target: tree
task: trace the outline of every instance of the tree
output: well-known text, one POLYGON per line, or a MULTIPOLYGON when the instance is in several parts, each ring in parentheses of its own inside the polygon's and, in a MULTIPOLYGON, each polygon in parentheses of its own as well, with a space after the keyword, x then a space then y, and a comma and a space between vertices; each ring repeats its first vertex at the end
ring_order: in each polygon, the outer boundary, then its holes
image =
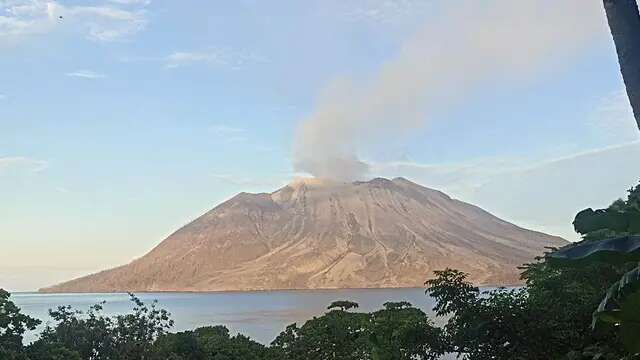
POLYGON ((21 313, 20 309, 10 300, 10 294, 3 289, 0 289, 0 359, 20 359, 24 358, 23 351, 23 346, 22 342, 24 333, 29 330, 34 330, 41 321, 21 313))
POLYGON ((480 290, 467 281, 468 274, 457 270, 446 268, 448 269, 434 271, 435 278, 426 282, 427 288, 426 293, 437 300, 434 310, 438 316, 445 316, 462 310, 468 306, 468 304, 476 300, 480 290))
POLYGON ((271 358, 276 359, 278 358, 268 355, 269 350, 264 345, 260 344, 241 334, 231 337, 227 328, 223 326, 210 326, 198 328, 192 331, 181 332, 174 334, 167 334, 160 336, 154 346, 154 359, 162 360, 166 359, 203 360, 207 359, 224 360, 262 360, 271 358))
POLYGON ((384 360, 439 359, 444 353, 445 347, 442 338, 442 330, 434 326, 425 313, 421 310, 414 307, 409 302, 389 302, 384 304, 385 308, 371 314, 369 334, 369 342, 371 346, 371 355, 373 360, 384 360))
POLYGON ((340 310, 332 310, 322 316, 309 320, 302 326, 298 328, 295 324, 290 326, 273 341, 272 346, 283 354, 283 359, 292 360, 364 360, 371 359, 368 338, 369 314, 348 312, 340 310))
POLYGON ((626 87, 628 96, 639 128, 640 128, 640 16, 637 5, 636 0, 604 0, 604 6, 612 36, 616 47, 621 71, 626 87))
POLYGON ((28 347, 26 352, 29 359, 34 360, 82 360, 82 358, 78 352, 67 348, 60 344, 52 343, 48 343, 40 342, 40 343, 32 345, 28 347))
POLYGON ((121 359, 145 359, 151 352, 154 341, 160 336, 166 333, 172 327, 174 322, 170 319, 170 315, 165 309, 158 309, 156 299, 148 306, 133 294, 129 293, 130 299, 134 306, 132 313, 122 315, 118 315, 112 320, 113 326, 112 330, 114 342, 116 358, 121 359))
POLYGON ((617 200, 605 209, 586 209, 577 214, 573 226, 585 239, 580 243, 565 247, 523 266, 521 275, 527 287, 519 289, 500 289, 483 294, 467 280, 467 274, 450 269, 435 272, 437 278, 427 281, 427 291, 436 301, 434 310, 438 316, 449 316, 443 332, 449 350, 458 353, 465 359, 613 359, 629 358, 638 350, 640 326, 640 271, 636 271, 640 255, 640 241, 634 234, 639 234, 640 185, 629 190, 627 198, 617 200), (596 332, 591 328, 594 318, 599 322, 608 321, 615 326, 598 326, 596 332), (618 236, 612 240, 607 236, 618 236))
POLYGON ((616 281, 619 276, 615 268, 592 266, 587 270, 570 267, 559 267, 541 258, 539 262, 527 266, 523 275, 528 287, 512 289, 499 289, 482 293, 466 280, 467 274, 449 269, 437 272, 436 278, 427 282, 427 291, 436 301, 434 309, 438 316, 448 316, 443 335, 449 352, 456 352, 466 360, 505 359, 562 359, 573 353, 582 355, 586 349, 596 349, 598 353, 621 357, 624 353, 620 352, 621 346, 612 331, 596 334, 591 331, 591 315, 609 285, 616 281), (601 344, 611 345, 606 350, 601 344))
POLYGON ((51 349, 60 349, 65 348, 77 353, 82 359, 109 360, 114 359, 123 360, 146 359, 151 355, 153 344, 158 337, 164 335, 173 324, 168 312, 163 309, 158 309, 154 301, 150 307, 146 305, 134 295, 130 293, 130 299, 134 306, 132 313, 109 317, 102 314, 104 302, 90 307, 86 313, 74 309, 70 306, 61 306, 49 312, 55 322, 54 326, 47 326, 41 334, 39 339, 30 346, 30 353, 35 354, 51 353, 51 349))
MULTIPOLYGON (((593 313, 593 321, 592 326, 595 330, 600 326, 610 324, 615 327, 609 329, 617 333, 621 342, 631 354, 640 354, 640 266, 635 266, 609 287, 605 296, 593 313)), ((601 262, 621 266, 637 264, 640 259, 640 236, 626 236, 594 242, 584 242, 566 247, 553 253, 548 256, 550 260, 580 267, 583 263, 601 262)))
POLYGON ((371 313, 348 312, 344 309, 354 308, 357 304, 349 301, 339 301, 331 304, 327 313, 322 316, 313 318, 300 327, 295 324, 289 326, 271 343, 274 358, 290 360, 327 360, 331 359, 352 360, 415 360, 438 359, 444 352, 444 344, 442 340, 442 330, 434 326, 424 312, 414 307, 408 301, 384 303, 384 309, 371 313))
POLYGON ((437 301, 434 310, 438 316, 450 316, 444 328, 448 351, 457 353, 465 359, 544 359, 555 358, 548 347, 539 346, 540 340, 538 335, 536 313, 529 307, 527 291, 523 289, 500 289, 480 294, 479 290, 466 280, 467 274, 451 269, 436 272, 436 278, 427 282, 427 293, 437 301))
POLYGON ((352 309, 358 308, 360 306, 356 303, 351 301, 340 300, 342 301, 335 301, 330 304, 327 308, 329 310, 335 309, 339 309, 342 311, 346 311, 352 309))
POLYGON ((581 211, 577 214, 573 223, 576 232, 582 235, 584 240, 592 241, 625 236, 636 234, 640 234, 640 185, 639 185, 628 190, 627 200, 619 199, 613 202, 608 208, 594 210, 590 208, 581 211))

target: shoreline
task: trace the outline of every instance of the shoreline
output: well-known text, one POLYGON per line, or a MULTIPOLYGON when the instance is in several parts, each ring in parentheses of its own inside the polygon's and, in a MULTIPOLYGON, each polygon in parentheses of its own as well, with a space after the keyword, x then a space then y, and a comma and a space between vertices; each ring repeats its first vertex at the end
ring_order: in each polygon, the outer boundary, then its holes
MULTIPOLYGON (((398 286, 396 287, 372 287, 326 288, 294 288, 272 289, 258 289, 236 290, 149 290, 139 291, 90 291, 64 292, 32 291, 27 291, 11 292, 12 294, 49 295, 56 295, 111 294, 126 294, 130 293, 137 294, 226 294, 270 293, 305 292, 367 291, 378 290, 390 290, 417 289, 427 290, 425 286, 398 286)), ((482 290, 484 288, 512 288, 525 286, 523 284, 473 284, 482 290)))

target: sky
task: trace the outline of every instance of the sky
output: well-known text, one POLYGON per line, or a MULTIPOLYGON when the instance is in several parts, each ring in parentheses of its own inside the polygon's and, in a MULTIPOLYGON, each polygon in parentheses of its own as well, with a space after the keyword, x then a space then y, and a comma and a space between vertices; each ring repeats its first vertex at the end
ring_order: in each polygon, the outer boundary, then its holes
POLYGON ((13 291, 27 291, 124 263, 143 255, 175 230, 240 191, 270 192, 299 176, 310 176, 318 167, 301 165, 299 160, 325 161, 324 154, 346 156, 366 166, 355 177, 404 177, 479 206, 518 225, 578 241, 570 223, 576 212, 587 207, 605 207, 640 180, 640 135, 630 109, 600 2, 557 0, 509 2, 494 0, 483 3, 412 0, 209 1, 115 0, 76 1, 0 0, 0 286, 13 291))

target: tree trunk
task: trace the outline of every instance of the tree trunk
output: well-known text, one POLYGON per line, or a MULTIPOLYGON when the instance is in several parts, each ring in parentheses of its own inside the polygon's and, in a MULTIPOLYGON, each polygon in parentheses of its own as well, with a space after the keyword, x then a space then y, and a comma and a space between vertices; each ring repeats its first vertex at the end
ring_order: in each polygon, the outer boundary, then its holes
POLYGON ((636 0, 603 0, 611 33, 616 47, 622 75, 630 102, 639 128, 640 130, 640 16, 636 0))

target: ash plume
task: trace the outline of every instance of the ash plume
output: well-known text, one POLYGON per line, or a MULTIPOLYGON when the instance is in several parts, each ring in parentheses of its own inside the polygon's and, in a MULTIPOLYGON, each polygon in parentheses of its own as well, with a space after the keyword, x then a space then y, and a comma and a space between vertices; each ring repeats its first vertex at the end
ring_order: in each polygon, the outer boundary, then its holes
POLYGON ((497 0, 482 2, 469 0, 464 2, 448 2, 437 16, 430 16, 429 21, 403 44, 399 52, 366 81, 360 82, 347 78, 334 79, 318 97, 315 109, 302 123, 297 132, 293 157, 295 170, 309 173, 315 176, 345 180, 355 180, 366 177, 370 167, 357 156, 362 147, 383 144, 385 139, 400 136, 423 125, 431 113, 459 103, 483 86, 490 86, 493 81, 524 80, 546 65, 558 66, 606 34, 606 22, 599 1, 569 0, 497 0))

